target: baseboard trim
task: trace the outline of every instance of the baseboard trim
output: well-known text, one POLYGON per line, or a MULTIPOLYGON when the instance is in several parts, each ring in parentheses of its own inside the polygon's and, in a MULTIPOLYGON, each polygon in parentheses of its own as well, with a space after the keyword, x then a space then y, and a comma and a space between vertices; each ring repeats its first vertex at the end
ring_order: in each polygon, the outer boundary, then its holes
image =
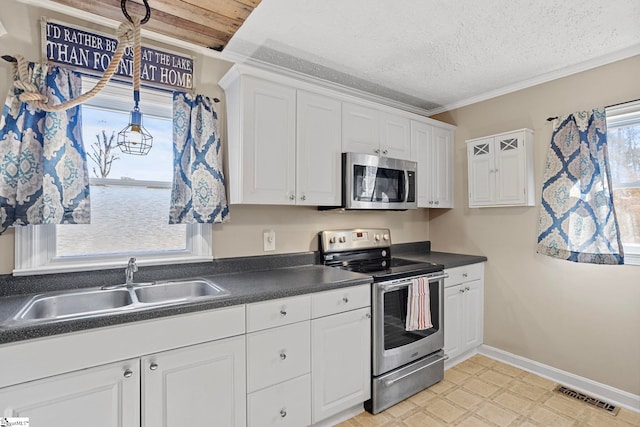
POLYGON ((535 374, 555 382, 569 387, 627 409, 640 413, 640 396, 621 390, 612 387, 541 363, 489 346, 483 344, 478 349, 478 353, 496 360, 535 374))
POLYGON ((311 425, 311 427, 332 427, 358 415, 364 411, 364 405, 361 403, 345 410, 328 418, 311 425))

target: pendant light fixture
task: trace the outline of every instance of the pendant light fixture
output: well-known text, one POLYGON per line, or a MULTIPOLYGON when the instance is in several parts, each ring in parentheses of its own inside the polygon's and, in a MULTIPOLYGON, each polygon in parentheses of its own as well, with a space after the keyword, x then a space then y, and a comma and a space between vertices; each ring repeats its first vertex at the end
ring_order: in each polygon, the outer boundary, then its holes
MULTIPOLYGON (((141 49, 141 39, 139 26, 136 26, 137 29, 134 34, 133 88, 134 90, 134 107, 130 115, 129 124, 118 133, 117 145, 124 153, 136 155, 146 155, 152 147, 153 142, 153 138, 149 132, 145 129, 142 123, 142 114, 139 108, 140 94, 141 49)), ((127 12, 125 4, 127 0, 121 0, 121 8, 124 15, 130 22, 134 23, 134 19, 139 21, 139 18, 130 16, 127 12)), ((146 10, 146 14, 140 24, 146 23, 150 17, 150 9, 147 0, 143 0, 146 10)))

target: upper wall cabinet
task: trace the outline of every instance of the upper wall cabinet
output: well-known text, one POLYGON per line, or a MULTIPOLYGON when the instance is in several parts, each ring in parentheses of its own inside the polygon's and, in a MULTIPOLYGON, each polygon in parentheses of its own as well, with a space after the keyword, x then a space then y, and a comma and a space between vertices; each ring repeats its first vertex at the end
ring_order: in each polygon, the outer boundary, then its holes
POLYGON ((418 166, 417 176, 418 182, 417 190, 418 194, 418 207, 433 208, 453 208, 453 130, 438 127, 425 123, 411 120, 411 148, 413 160, 417 162, 418 166))
POLYGON ((470 140, 466 141, 468 162, 469 203, 469 207, 510 206, 534 206, 533 145, 533 132, 529 129, 523 129, 515 131, 508 132, 470 140))
POLYGON ((342 113, 343 118, 342 137, 342 151, 347 152, 353 152, 376 155, 407 160, 411 160, 410 119, 363 105, 348 102, 344 102, 342 113))

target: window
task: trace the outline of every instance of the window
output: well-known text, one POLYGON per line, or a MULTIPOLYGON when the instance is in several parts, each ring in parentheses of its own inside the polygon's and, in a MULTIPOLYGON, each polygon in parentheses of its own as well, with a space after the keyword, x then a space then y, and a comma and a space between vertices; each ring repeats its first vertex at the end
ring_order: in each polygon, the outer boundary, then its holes
MULTIPOLYGON (((168 225, 173 165, 172 124, 172 94, 166 91, 142 88, 140 109, 143 114, 143 125, 153 136, 153 147, 147 156, 139 156, 122 153, 116 146, 117 134, 128 122, 133 103, 131 85, 110 82, 101 93, 82 105, 83 138, 91 180, 91 225, 49 225, 16 228, 16 275, 100 269, 124 266, 130 256, 135 256, 141 265, 204 261, 211 260, 211 226, 206 224, 168 225), (99 166, 100 157, 105 157, 104 142, 113 138, 112 151, 107 158, 111 164, 99 166)), ((95 83, 95 79, 83 78, 83 88, 91 88, 95 83)))
POLYGON ((614 202, 624 250, 626 264, 640 264, 640 100, 616 106, 607 108, 608 146, 614 194, 614 202))

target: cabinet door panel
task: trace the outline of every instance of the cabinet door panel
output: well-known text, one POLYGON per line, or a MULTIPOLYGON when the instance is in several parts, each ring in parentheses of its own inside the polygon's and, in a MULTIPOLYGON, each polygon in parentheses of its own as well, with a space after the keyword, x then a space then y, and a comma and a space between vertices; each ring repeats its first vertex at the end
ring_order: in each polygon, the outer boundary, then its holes
POLYGON ((470 206, 486 205, 491 204, 494 199, 494 186, 495 178, 493 152, 493 138, 476 142, 468 146, 468 157, 469 161, 468 170, 468 181, 470 196, 470 206))
POLYGON ((433 160, 431 173, 432 185, 432 197, 435 203, 435 207, 444 208, 449 208, 453 207, 453 161, 452 138, 452 132, 448 130, 435 127, 433 127, 432 150, 432 156, 433 160))
POLYGON ((245 343, 244 336, 240 336, 151 355, 142 359, 143 381, 143 427, 201 426, 244 426, 246 422, 246 394, 245 343))
POLYGON ((444 326, 444 349, 446 354, 451 358, 455 357, 462 352, 461 345, 461 338, 463 333, 462 320, 463 316, 462 299, 462 285, 458 285, 445 288, 444 295, 444 326))
POLYGON ((380 153, 379 148, 379 113, 375 109, 355 104, 344 102, 342 106, 343 123, 342 134, 342 151, 347 152, 353 152, 376 155, 380 153))
POLYGON ((49 378, 9 387, 0 390, 0 415, 11 417, 28 417, 31 426, 72 427, 84 427, 88 426, 103 427, 134 427, 139 425, 140 413, 140 372, 138 359, 126 361, 56 376, 49 378), (131 374, 128 378, 123 375, 128 369, 131 374))
POLYGON ((432 186, 432 177, 431 179, 433 158, 432 149, 432 126, 427 124, 415 121, 411 121, 411 146, 412 160, 417 162, 417 206, 426 208, 433 207, 432 186))
POLYGON ((341 203, 341 154, 342 150, 341 137, 342 125, 341 102, 321 95, 298 91, 297 114, 297 204, 336 206, 341 203))
POLYGON ((386 157, 411 160, 410 120, 404 117, 398 116, 384 112, 380 112, 380 144, 381 154, 386 157))
POLYGON ((480 345, 483 341, 483 298, 482 285, 480 280, 474 280, 474 281, 464 284, 463 305, 462 309, 465 316, 463 325, 464 331, 464 346, 466 350, 480 345))
POLYGON ((496 161, 496 204, 525 204, 525 157, 524 140, 520 133, 502 136, 496 139, 495 155, 496 161))
POLYGON ((295 89, 262 80, 247 77, 244 83, 244 130, 243 176, 243 203, 290 204, 296 202, 288 197, 295 193, 295 134, 296 94, 295 89))
POLYGON ((341 411, 363 402, 370 398, 370 378, 371 372, 370 339, 371 330, 370 313, 370 307, 312 320, 312 370, 313 422, 317 422, 341 411))

